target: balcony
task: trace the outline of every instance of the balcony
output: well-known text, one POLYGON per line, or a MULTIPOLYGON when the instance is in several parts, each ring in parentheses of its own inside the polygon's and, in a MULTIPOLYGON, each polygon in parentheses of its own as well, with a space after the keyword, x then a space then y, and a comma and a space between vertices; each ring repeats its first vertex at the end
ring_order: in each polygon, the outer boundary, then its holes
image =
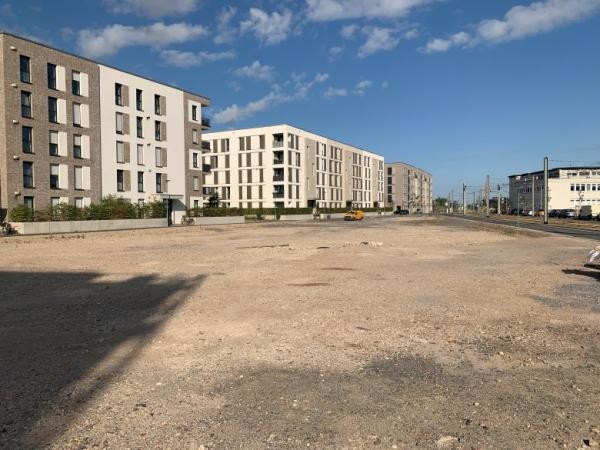
POLYGON ((214 187, 203 187, 202 192, 203 196, 210 196, 215 194, 216 192, 217 194, 217 189, 214 187))
POLYGON ((211 145, 209 141, 202 141, 201 144, 201 150, 204 152, 210 152, 211 150, 211 145))
POLYGON ((283 179, 285 178, 283 174, 279 175, 274 175, 273 178, 273 182, 282 182, 286 181, 283 179))
POLYGON ((203 117, 201 120, 201 124, 203 129, 207 129, 211 127, 210 119, 206 117, 203 117))
POLYGON ((273 192, 273 198, 278 199, 285 198, 285 194, 286 193, 277 191, 278 192, 273 192))
POLYGON ((211 165, 209 164, 202 164, 202 172, 205 173, 211 173, 212 169, 211 165))
POLYGON ((274 148, 280 148, 284 147, 284 141, 280 141, 274 140, 272 146, 274 148))

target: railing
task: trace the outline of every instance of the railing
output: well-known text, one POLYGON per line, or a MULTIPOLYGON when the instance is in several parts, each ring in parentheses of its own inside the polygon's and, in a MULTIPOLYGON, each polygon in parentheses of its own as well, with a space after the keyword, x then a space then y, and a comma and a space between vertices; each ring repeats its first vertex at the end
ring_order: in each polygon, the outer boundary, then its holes
POLYGON ((285 197, 285 193, 283 192, 274 192, 273 194, 273 198, 283 198, 285 197))
POLYGON ((277 165, 284 164, 284 160, 282 159, 274 159, 273 162, 274 165, 277 165))
POLYGON ((275 148, 280 148, 284 146, 284 141, 273 141, 273 143, 272 147, 275 148))
POLYGON ((201 123, 202 127, 206 128, 210 128, 211 127, 210 120, 209 118, 205 117, 204 116, 201 120, 201 123))
POLYGON ((201 148, 204 152, 204 150, 209 151, 211 151, 211 146, 209 141, 202 141, 201 146, 201 148))
POLYGON ((284 177, 283 173, 282 175, 274 175, 273 177, 273 181, 276 182, 283 182, 285 177, 284 177))

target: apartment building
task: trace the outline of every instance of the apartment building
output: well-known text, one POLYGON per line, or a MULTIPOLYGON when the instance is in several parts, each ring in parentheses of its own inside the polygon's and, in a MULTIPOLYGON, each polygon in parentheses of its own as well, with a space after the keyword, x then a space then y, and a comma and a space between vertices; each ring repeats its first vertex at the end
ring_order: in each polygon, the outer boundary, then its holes
MULTIPOLYGON (((577 209, 585 205, 591 205, 595 211, 600 210, 600 167, 593 166, 585 167, 565 167, 550 169, 548 175, 548 184, 549 210, 556 209, 577 209)), ((509 196, 511 209, 518 209, 537 212, 544 209, 544 171, 539 171, 509 176, 509 196)))
POLYGON ((196 180, 200 179, 202 168, 194 164, 201 152, 201 142, 202 130, 208 127, 208 120, 202 117, 202 109, 209 104, 208 99, 135 75, 100 64, 101 120, 102 194, 119 196, 138 203, 160 200, 168 201, 171 220, 178 221, 185 212, 188 205, 193 205, 202 199, 200 188, 196 180))
POLYGON ((206 97, 179 89, 80 57, 7 33, 0 33, 0 219, 17 204, 25 204, 37 210, 61 203, 83 207, 108 195, 115 195, 136 202, 163 200, 168 203, 172 221, 178 221, 188 207, 202 203, 202 170, 207 168, 197 164, 202 153, 202 131, 208 129, 210 124, 202 110, 210 104, 206 97))
POLYGON ((100 140, 99 68, 97 64, 6 33, 0 33, 0 219, 17 204, 25 204, 37 209, 60 203, 69 203, 82 207, 101 198, 100 170, 100 153, 93 150, 99 148, 100 140))
POLYGON ((387 197, 386 201, 387 205, 414 213, 420 213, 429 214, 433 212, 433 179, 431 174, 421 169, 405 163, 385 163, 387 182, 387 197))
POLYGON ((383 157, 347 144, 288 125, 282 125, 208 133, 204 135, 205 142, 202 148, 202 164, 210 166, 211 172, 203 174, 203 206, 207 205, 210 197, 218 194, 221 204, 230 207, 257 208, 275 208, 320 207, 341 208, 349 206, 364 207, 384 206, 384 162, 383 157))

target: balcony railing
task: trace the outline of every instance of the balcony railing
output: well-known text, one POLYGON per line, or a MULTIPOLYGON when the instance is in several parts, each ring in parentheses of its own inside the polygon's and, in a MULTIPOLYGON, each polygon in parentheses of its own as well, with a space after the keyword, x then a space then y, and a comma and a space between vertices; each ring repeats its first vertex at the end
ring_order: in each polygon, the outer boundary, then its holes
POLYGON ((211 126, 210 119, 206 117, 203 117, 201 120, 201 124, 203 128, 210 128, 211 126))
POLYGON ((284 176, 283 174, 279 175, 274 175, 273 177, 273 181, 276 182, 283 182, 285 177, 284 176))
POLYGON ((280 158, 276 158, 273 160, 273 164, 275 165, 279 165, 284 164, 284 160, 283 158, 279 159, 280 158))
POLYGON ((274 192, 273 194, 273 198, 283 198, 285 197, 285 193, 283 192, 274 192))
POLYGON ((273 143, 272 147, 275 148, 280 148, 284 146, 284 141, 277 141, 276 139, 273 143))

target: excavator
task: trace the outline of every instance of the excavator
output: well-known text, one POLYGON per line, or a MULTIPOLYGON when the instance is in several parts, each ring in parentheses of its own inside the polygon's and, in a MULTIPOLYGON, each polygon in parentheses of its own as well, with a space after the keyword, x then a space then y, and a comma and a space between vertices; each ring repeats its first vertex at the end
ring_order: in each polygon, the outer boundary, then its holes
POLYGON ((344 220, 347 221, 361 221, 364 217, 364 212, 358 209, 351 209, 351 210, 347 212, 344 216, 344 220))

